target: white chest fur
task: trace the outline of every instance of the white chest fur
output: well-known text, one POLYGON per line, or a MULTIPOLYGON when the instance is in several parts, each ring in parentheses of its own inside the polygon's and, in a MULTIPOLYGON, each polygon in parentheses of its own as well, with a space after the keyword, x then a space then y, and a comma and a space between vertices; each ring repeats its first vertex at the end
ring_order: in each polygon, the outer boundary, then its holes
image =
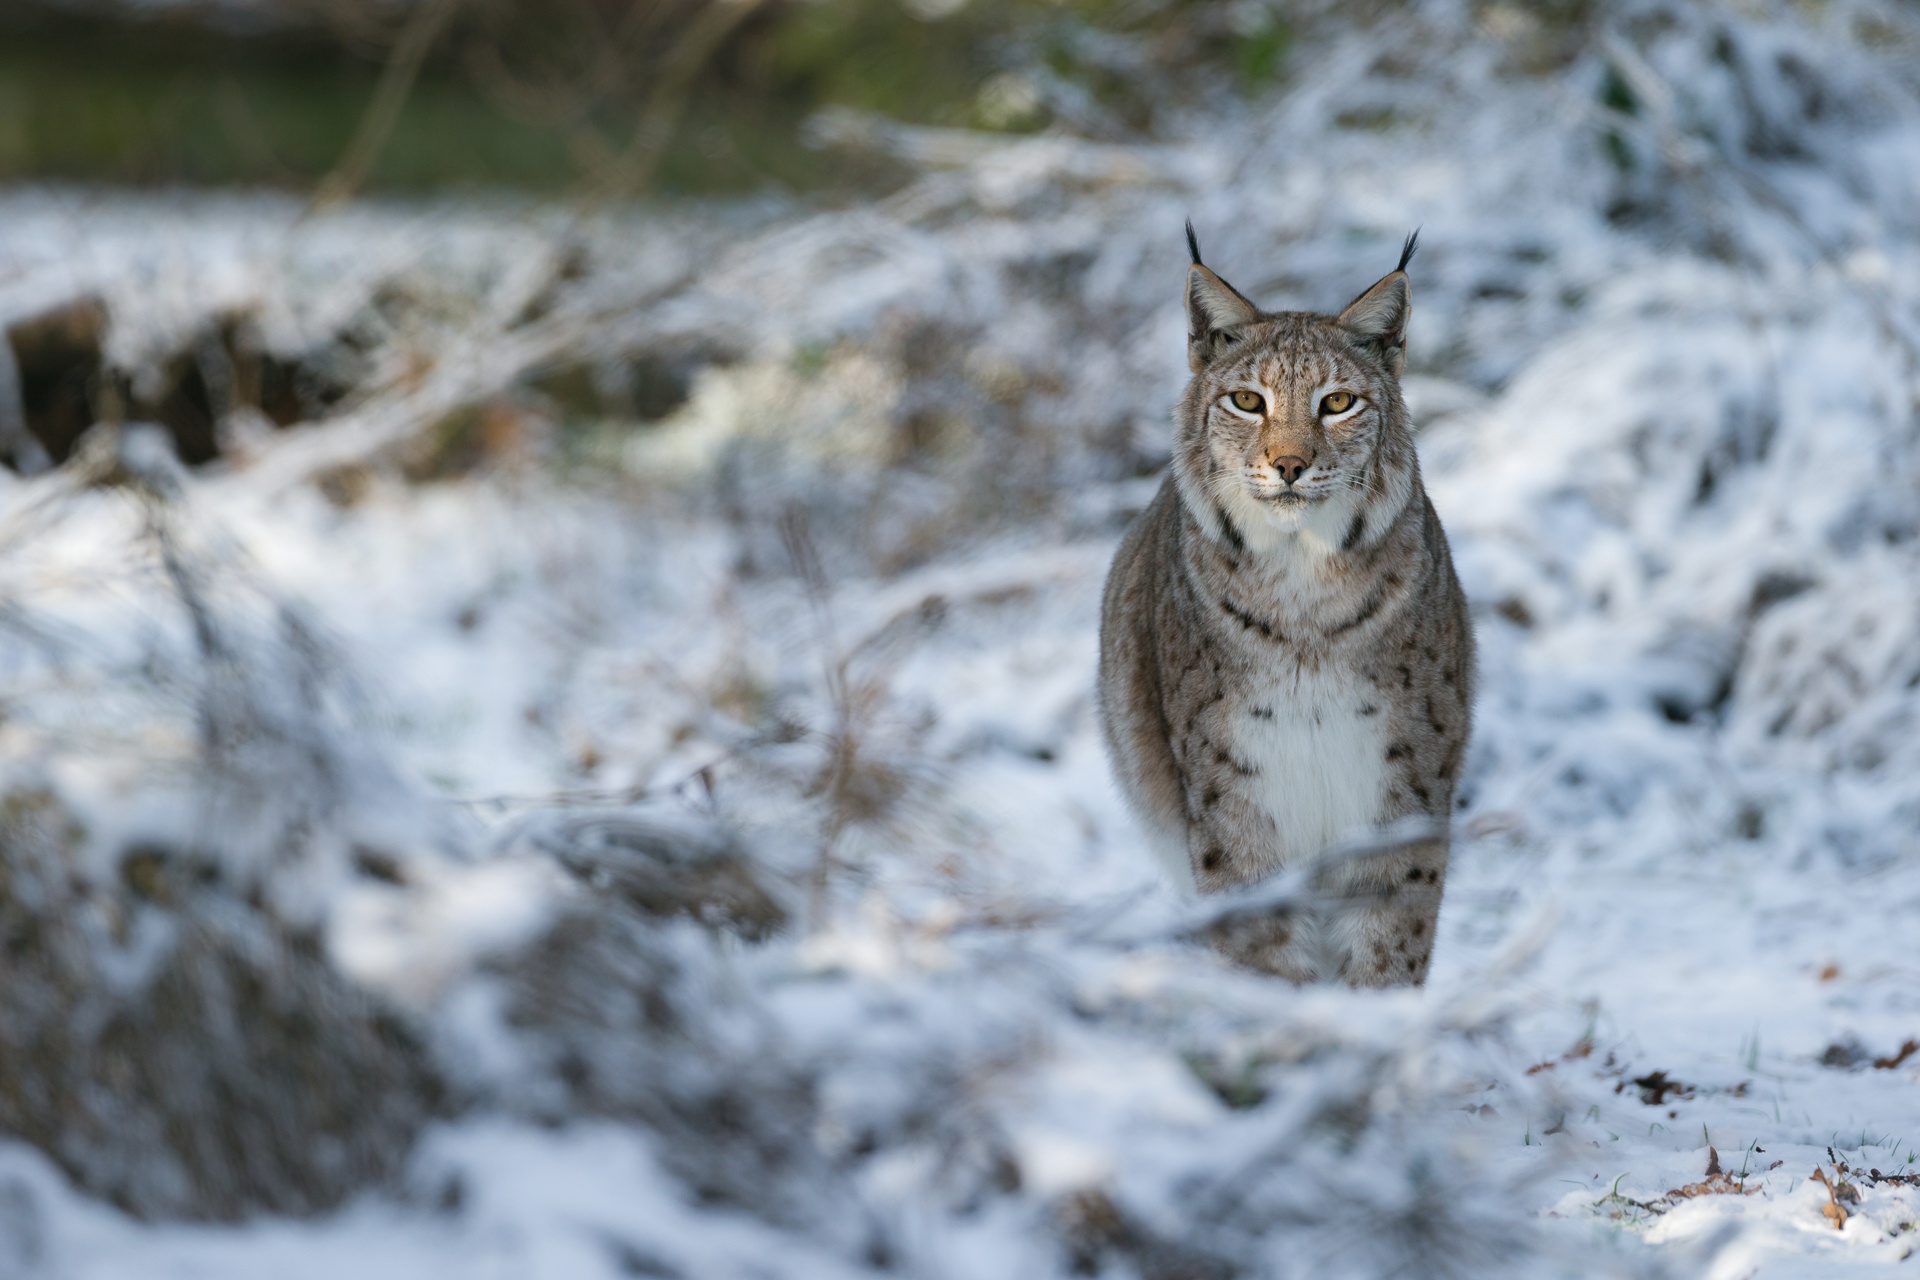
POLYGON ((1326 667, 1306 672, 1289 663, 1271 678, 1249 688, 1232 722, 1237 758, 1258 772, 1247 783, 1251 798, 1271 815, 1278 831, 1275 866, 1295 863, 1344 838, 1364 833, 1379 823, 1388 785, 1386 709, 1378 703, 1378 693, 1348 672, 1326 667))

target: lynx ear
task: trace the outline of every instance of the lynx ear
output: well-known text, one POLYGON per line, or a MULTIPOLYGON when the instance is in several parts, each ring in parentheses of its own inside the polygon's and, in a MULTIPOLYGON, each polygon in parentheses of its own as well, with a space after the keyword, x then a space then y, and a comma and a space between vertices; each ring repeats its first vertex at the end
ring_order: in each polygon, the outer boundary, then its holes
POLYGON ((1380 347, 1396 374, 1404 358, 1405 330, 1410 311, 1410 283, 1405 269, 1417 246, 1417 230, 1405 243, 1398 266, 1348 305, 1338 317, 1338 323, 1363 342, 1380 347))
POLYGON ((1233 339, 1229 331, 1254 321, 1260 315, 1257 307, 1201 262, 1193 225, 1189 221, 1186 228, 1192 262, 1188 275, 1185 300, 1188 321, 1190 366, 1196 374, 1222 346, 1230 344, 1233 339))

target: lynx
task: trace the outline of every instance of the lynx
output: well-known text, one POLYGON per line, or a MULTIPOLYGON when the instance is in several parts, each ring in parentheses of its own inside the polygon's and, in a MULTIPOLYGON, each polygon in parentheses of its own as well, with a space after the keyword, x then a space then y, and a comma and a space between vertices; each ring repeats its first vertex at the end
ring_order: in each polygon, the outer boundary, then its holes
POLYGON ((1470 731, 1474 656, 1470 619, 1441 524, 1423 487, 1401 386, 1415 236, 1407 238, 1398 266, 1336 315, 1262 311, 1204 264, 1190 223, 1186 302, 1190 380, 1178 407, 1170 474, 1116 552, 1104 594, 1097 696, 1109 754, 1123 793, 1180 882, 1205 893, 1251 884, 1352 837, 1410 818, 1428 820, 1424 837, 1360 857, 1328 861, 1316 882, 1332 912, 1296 912, 1214 932, 1215 943, 1233 960, 1296 981, 1339 979, 1358 986, 1425 981, 1448 859, 1447 822, 1470 731))

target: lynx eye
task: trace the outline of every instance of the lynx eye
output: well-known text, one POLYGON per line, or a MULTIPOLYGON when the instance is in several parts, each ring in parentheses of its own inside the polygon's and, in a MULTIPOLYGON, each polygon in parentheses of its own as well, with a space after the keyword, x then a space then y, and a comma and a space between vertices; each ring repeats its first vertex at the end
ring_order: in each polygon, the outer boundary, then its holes
POLYGON ((1261 396, 1251 391, 1241 390, 1232 393, 1231 401, 1236 408, 1246 413, 1258 413, 1264 409, 1265 403, 1261 396))
POLYGON ((1320 411, 1322 415, 1337 415, 1347 412, 1356 401, 1353 393, 1346 391, 1335 391, 1325 396, 1321 402, 1320 411))

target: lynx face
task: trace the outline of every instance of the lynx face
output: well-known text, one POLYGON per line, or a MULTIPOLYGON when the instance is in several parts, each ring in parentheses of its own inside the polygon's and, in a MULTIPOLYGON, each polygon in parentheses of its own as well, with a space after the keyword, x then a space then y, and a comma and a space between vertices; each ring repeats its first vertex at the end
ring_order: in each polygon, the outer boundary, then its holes
POLYGON ((1269 550, 1302 532, 1333 549, 1346 549, 1392 520, 1411 491, 1412 442, 1399 389, 1409 299, 1405 273, 1396 269, 1338 315, 1263 312, 1197 261, 1188 274, 1189 362, 1195 375, 1182 401, 1174 464, 1183 495, 1203 520, 1214 511, 1222 534, 1269 550))

